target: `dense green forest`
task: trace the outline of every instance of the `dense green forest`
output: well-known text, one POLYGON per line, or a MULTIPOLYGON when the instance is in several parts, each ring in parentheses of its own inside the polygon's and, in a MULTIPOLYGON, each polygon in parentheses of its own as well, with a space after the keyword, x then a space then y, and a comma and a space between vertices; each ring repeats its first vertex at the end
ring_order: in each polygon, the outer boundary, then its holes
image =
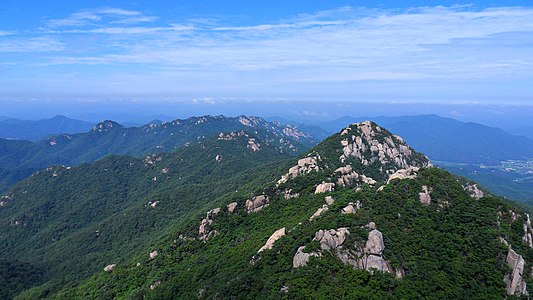
POLYGON ((243 130, 254 134, 264 143, 276 148, 281 152, 296 156, 301 152, 315 145, 318 141, 315 137, 292 126, 273 122, 269 122, 257 117, 246 117, 205 116, 201 117, 193 117, 183 120, 178 119, 171 122, 164 122, 160 124, 148 124, 141 127, 125 127, 113 121, 104 121, 94 126, 91 131, 84 133, 58 135, 34 142, 0 139, 0 175, 4 178, 0 182, 0 193, 22 179, 30 175, 35 171, 46 168, 52 165, 62 165, 73 166, 94 161, 110 155, 127 155, 138 157, 149 154, 171 152, 189 143, 224 132, 243 130))
POLYGON ((272 147, 261 145, 259 150, 253 151, 249 146, 250 138, 261 144, 259 139, 243 132, 232 140, 220 140, 216 137, 203 139, 172 153, 152 155, 140 159, 124 156, 112 156, 90 164, 84 164, 78 167, 53 167, 35 174, 12 189, 1 199, 4 203, 0 210, 0 258, 30 262, 43 270, 44 279, 59 283, 81 279, 101 269, 111 261, 125 261, 134 254, 146 249, 174 225, 180 223, 224 198, 235 193, 244 193, 251 188, 247 183, 264 181, 278 161, 288 157, 272 147))
POLYGON ((15 299, 51 298, 56 299, 245 299, 254 298, 277 299, 422 299, 501 299, 507 297, 523 297, 532 284, 533 250, 524 239, 529 217, 526 211, 481 189, 474 183, 432 166, 424 155, 407 146, 403 140, 375 124, 366 122, 350 126, 326 140, 298 158, 286 158, 273 148, 262 147, 258 152, 249 145, 250 134, 244 134, 233 140, 208 139, 174 153, 151 156, 144 160, 125 157, 113 157, 73 169, 53 168, 35 175, 12 190, 4 212, 11 212, 10 224, 3 224, 2 252, 21 253, 16 259, 26 262, 37 256, 48 269, 41 280, 46 283, 20 292, 15 299), (35 199, 35 210, 21 210, 24 199, 35 199), (518 275, 519 265, 507 262, 512 252, 524 262, 518 275), (32 232, 33 238, 16 242, 22 231, 32 232), (60 211, 68 212, 63 219, 53 213, 60 211), (39 240, 42 248, 30 250, 39 240), (64 252, 77 254, 65 257, 64 252), (58 199, 78 199, 72 202, 58 199))

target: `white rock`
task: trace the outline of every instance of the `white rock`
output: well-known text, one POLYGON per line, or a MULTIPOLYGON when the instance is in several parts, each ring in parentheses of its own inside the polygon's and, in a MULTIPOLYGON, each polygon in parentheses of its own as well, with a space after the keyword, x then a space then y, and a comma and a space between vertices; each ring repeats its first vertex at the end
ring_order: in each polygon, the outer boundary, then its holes
POLYGON ((424 205, 429 205, 431 202, 431 197, 430 195, 431 191, 426 185, 422 186, 422 192, 419 193, 420 203, 424 205))
POLYGON ((328 205, 332 205, 334 202, 334 200, 332 196, 326 196, 325 199, 326 204, 328 205))
POLYGON ((245 206, 247 213, 257 212, 264 208, 268 206, 270 201, 269 197, 265 195, 259 195, 251 198, 246 201, 245 206))
POLYGON ((112 265, 107 265, 104 269, 105 272, 111 272, 116 269, 116 264, 110 264, 112 265))
POLYGON ((234 213, 235 210, 237 206, 237 202, 233 202, 227 205, 227 209, 229 213, 234 213))
POLYGON ((276 231, 271 235, 267 241, 264 246, 263 246, 258 250, 258 254, 259 253, 265 250, 269 250, 273 247, 275 242, 286 234, 285 229, 285 227, 282 228, 276 231))
POLYGON ((329 208, 327 204, 325 204, 315 212, 309 219, 309 221, 312 221, 317 218, 324 212, 328 210, 329 208))
POLYGON ((158 252, 159 251, 155 250, 149 253, 150 260, 151 259, 153 259, 158 256, 158 252))
POLYGON ((315 194, 322 193, 330 192, 334 190, 335 184, 333 183, 329 183, 323 182, 317 186, 315 190, 315 194))

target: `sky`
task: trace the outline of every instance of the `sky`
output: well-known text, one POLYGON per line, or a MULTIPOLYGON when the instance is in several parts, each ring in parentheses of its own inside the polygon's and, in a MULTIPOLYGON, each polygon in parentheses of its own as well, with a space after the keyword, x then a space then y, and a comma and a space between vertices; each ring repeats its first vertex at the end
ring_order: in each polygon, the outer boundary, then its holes
POLYGON ((178 103, 213 105, 229 103, 324 102, 375 103, 426 103, 438 105, 463 104, 532 106, 533 101, 533 4, 529 1, 348 1, 117 1, 1 0, 0 5, 0 103, 8 112, 40 107, 47 104, 72 105, 83 103, 114 103, 119 106, 129 103, 178 103))

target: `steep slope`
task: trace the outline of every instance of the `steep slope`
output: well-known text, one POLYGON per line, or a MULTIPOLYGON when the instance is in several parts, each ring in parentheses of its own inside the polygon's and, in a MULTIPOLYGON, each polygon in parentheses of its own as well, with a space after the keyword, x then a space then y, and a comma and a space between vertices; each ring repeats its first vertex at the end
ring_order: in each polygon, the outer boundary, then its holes
POLYGON ((53 165, 64 165, 73 166, 85 162, 91 162, 111 154, 140 156, 152 153, 159 153, 172 151, 188 143, 193 142, 202 137, 207 137, 221 132, 243 130, 252 133, 259 138, 266 144, 275 147, 281 152, 296 155, 318 143, 312 136, 291 126, 268 122, 260 118, 243 116, 234 118, 221 116, 204 116, 155 124, 150 124, 140 127, 127 128, 113 121, 105 121, 95 125, 90 132, 70 135, 66 134, 56 136, 34 143, 25 143, 18 141, 0 140, 0 172, 8 174, 3 178, 4 189, 15 182, 9 178, 20 178, 22 174, 28 176, 34 171, 53 165))
POLYGON ((64 134, 71 134, 89 131, 94 125, 92 123, 79 120, 73 119, 58 115, 49 119, 37 120, 23 120, 6 118, 4 119, 0 119, 0 138, 8 139, 25 140, 35 141, 43 139, 53 135, 64 134))
MULTIPOLYGON (((127 261, 101 271, 79 286, 65 288, 51 298, 194 299, 235 299, 254 298, 321 299, 446 298, 489 299, 524 295, 532 282, 533 247, 531 237, 533 231, 529 215, 501 199, 485 193, 473 183, 457 178, 442 170, 432 167, 426 157, 418 153, 384 129, 370 122, 348 126, 290 164, 293 166, 279 172, 277 178, 256 188, 253 194, 234 198, 219 206, 212 206, 193 223, 181 222, 170 235, 149 247, 159 255, 151 258, 146 251, 127 261)), ((22 294, 20 298, 40 296, 40 289, 22 294)))
POLYGON ((124 156, 112 156, 90 164, 84 164, 78 167, 50 167, 33 175, 17 185, 7 194, 0 198, 0 259, 25 262, 45 271, 43 280, 50 281, 52 286, 61 281, 73 282, 93 273, 109 263, 127 261, 132 253, 137 253, 155 241, 177 223, 187 219, 191 214, 229 197, 238 191, 246 191, 246 182, 252 182, 270 174, 261 169, 271 170, 274 166, 266 167, 288 157, 256 137, 243 131, 236 131, 202 139, 169 154, 153 154, 141 159, 124 156))

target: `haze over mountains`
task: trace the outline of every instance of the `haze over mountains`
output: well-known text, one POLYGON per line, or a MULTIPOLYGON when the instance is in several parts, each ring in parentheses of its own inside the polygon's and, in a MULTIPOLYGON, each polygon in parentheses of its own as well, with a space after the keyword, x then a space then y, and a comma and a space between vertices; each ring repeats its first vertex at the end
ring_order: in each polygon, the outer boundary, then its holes
MULTIPOLYGON (((496 193, 515 199, 526 201, 533 199, 533 185, 532 170, 528 162, 533 156, 533 141, 523 136, 512 135, 501 129, 470 122, 463 122, 434 115, 415 115, 396 117, 343 117, 336 120, 310 125, 281 118, 268 118, 279 123, 270 123, 257 118, 257 126, 262 127, 261 134, 274 130, 267 140, 295 154, 304 150, 343 127, 343 125, 369 119, 385 126, 425 153, 438 164, 457 174, 477 180, 496 193), (273 140, 275 136, 284 136, 290 141, 286 147, 273 140), (517 163, 508 163, 509 160, 517 160, 517 163), (288 127, 280 124, 293 124, 288 127)), ((83 162, 90 162, 110 154, 126 154, 137 156, 154 152, 170 151, 200 136, 213 134, 215 128, 240 129, 247 128, 235 118, 219 118, 207 117, 208 122, 202 125, 199 118, 169 121, 154 120, 148 124, 134 128, 127 128, 115 122, 101 123, 97 126, 115 126, 110 132, 94 134, 94 130, 84 130, 89 123, 58 116, 50 119, 39 121, 0 121, 0 132, 10 132, 15 123, 21 125, 20 132, 28 132, 35 137, 40 135, 43 140, 34 142, 0 140, 2 155, 0 159, 0 190, 5 189, 28 176, 34 171, 53 165, 76 165, 83 162), (64 130, 79 134, 57 135, 52 137, 49 132, 60 133, 64 130)), ((166 120, 172 119, 168 116, 159 116, 166 120)))

